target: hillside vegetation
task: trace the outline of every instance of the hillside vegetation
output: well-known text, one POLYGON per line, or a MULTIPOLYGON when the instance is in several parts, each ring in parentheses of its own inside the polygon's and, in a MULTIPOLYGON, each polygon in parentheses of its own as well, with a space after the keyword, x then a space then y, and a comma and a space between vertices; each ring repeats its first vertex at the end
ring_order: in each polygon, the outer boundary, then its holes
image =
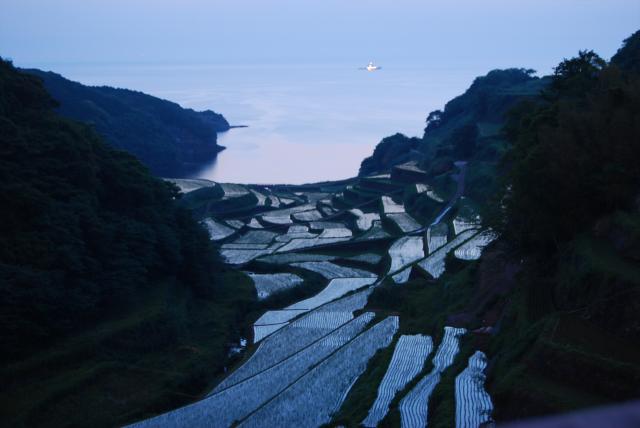
POLYGON ((89 124, 110 144, 135 156, 157 176, 168 177, 182 177, 192 175, 205 164, 211 162, 223 148, 217 144, 217 132, 228 131, 229 125, 223 116, 210 110, 200 112, 182 108, 178 104, 135 91, 104 86, 87 86, 69 80, 55 73, 32 69, 25 71, 42 79, 46 89, 59 104, 57 111, 63 116, 89 124))
POLYGON ((242 304, 255 298, 244 276, 222 266, 209 242, 207 232, 176 204, 177 188, 151 176, 147 169, 131 155, 108 146, 90 127, 60 117, 54 112, 55 102, 45 91, 38 78, 15 69, 9 62, 0 61, 0 244, 1 335, 3 342, 0 411, 5 426, 115 426, 197 396, 224 367, 228 342, 238 339, 236 325, 242 317, 242 304))
POLYGON ((428 115, 424 135, 420 138, 409 138, 399 134, 384 139, 376 148, 372 156, 362 161, 360 176, 390 172, 394 166, 409 161, 414 161, 425 170, 432 180, 454 172, 454 160, 468 160, 471 175, 469 192, 486 191, 492 186, 496 186, 495 177, 495 169, 506 149, 507 143, 501 129, 506 120, 508 111, 524 99, 535 97, 549 84, 549 78, 540 78, 533 76, 533 70, 523 69, 492 70, 485 76, 477 77, 466 92, 448 102, 442 110, 433 111, 428 115))
POLYGON ((501 319, 501 330, 492 341, 495 365, 492 382, 498 417, 503 419, 541 414, 634 398, 640 395, 640 286, 640 167, 637 160, 640 155, 640 117, 639 32, 631 37, 609 64, 590 50, 564 61, 556 68, 551 85, 542 96, 514 111, 507 127, 512 148, 505 159, 507 171, 504 199, 505 209, 500 224, 505 242, 510 246, 512 258, 522 258, 521 266, 501 319))
MULTIPOLYGON (((631 36, 609 63, 590 50, 559 63, 553 75, 539 79, 522 69, 494 71, 476 80, 466 93, 446 104, 445 110, 430 113, 423 139, 417 144, 395 136, 378 146, 373 157, 363 162, 362 174, 390 172, 398 176, 409 158, 424 171, 424 180, 439 194, 445 194, 458 173, 453 161, 467 160, 465 204, 476 209, 500 236, 477 263, 462 270, 454 260, 447 261, 446 293, 457 293, 454 300, 433 299, 434 288, 415 278, 401 291, 381 287, 370 297, 374 308, 399 311, 406 322, 425 326, 412 332, 430 332, 435 321, 478 330, 466 345, 486 351, 489 360, 487 388, 495 404, 494 418, 499 421, 553 413, 640 397, 640 305, 640 139, 640 31, 631 36)), ((452 420, 446 417, 455 402, 452 388, 442 388, 433 393, 438 410, 430 417, 430 426, 451 426, 452 420)), ((346 422, 356 423, 363 413, 346 422)), ((392 426, 400 422, 392 413, 392 426)), ((342 409, 345 416, 354 410, 342 409)))

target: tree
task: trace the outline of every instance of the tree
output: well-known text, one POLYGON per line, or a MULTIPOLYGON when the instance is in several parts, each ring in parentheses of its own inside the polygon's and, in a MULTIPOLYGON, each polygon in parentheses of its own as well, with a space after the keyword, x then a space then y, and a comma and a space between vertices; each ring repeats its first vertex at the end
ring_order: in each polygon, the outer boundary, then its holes
POLYGON ((537 103, 529 103, 511 117, 506 133, 515 145, 508 158, 510 163, 509 190, 506 200, 507 211, 506 216, 507 230, 511 237, 525 249, 543 252, 553 252, 559 244, 591 226, 595 219, 619 209, 629 208, 640 189, 640 167, 636 161, 640 156, 640 82, 639 76, 624 76, 616 67, 607 67, 601 58, 592 52, 580 52, 578 57, 563 61, 556 69, 553 96, 537 103))
POLYGON ((426 120, 427 125, 425 129, 425 132, 435 129, 436 129, 442 124, 442 120, 443 114, 442 110, 437 110, 430 112, 426 120))
POLYGON ((600 73, 607 65, 606 61, 599 56, 594 51, 579 51, 578 56, 573 58, 564 60, 555 68, 551 88, 558 94, 571 95, 580 96, 593 85, 600 73))
POLYGON ((611 59, 611 63, 623 70, 636 73, 640 73, 640 29, 628 38, 625 39, 623 45, 611 59))
POLYGON ((455 156, 461 159, 466 159, 472 156, 476 148, 476 143, 479 133, 477 125, 474 123, 469 123, 462 126, 453 131, 450 139, 454 152, 455 156))

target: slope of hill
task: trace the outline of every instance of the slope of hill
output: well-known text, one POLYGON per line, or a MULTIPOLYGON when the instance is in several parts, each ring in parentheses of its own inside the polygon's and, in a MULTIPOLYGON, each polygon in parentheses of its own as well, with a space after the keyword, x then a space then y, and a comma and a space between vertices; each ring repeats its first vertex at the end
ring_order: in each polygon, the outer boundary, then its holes
POLYGON ((55 73, 32 69, 25 71, 42 79, 47 90, 59 103, 58 112, 63 116, 92 125, 110 144, 135 156, 157 176, 172 177, 183 177, 192 174, 204 164, 210 162, 223 147, 217 144, 217 132, 228 131, 229 125, 222 115, 209 110, 198 112, 180 107, 178 104, 135 91, 103 86, 99 87, 87 86, 69 80, 55 73))
POLYGON ((237 339, 237 322, 243 316, 239 306, 254 299, 245 275, 225 268, 216 257, 205 230, 175 200, 176 188, 154 177, 133 156, 109 146, 88 126, 59 117, 53 110, 55 103, 36 77, 17 71, 10 63, 0 60, 0 281, 0 328, 3 344, 0 395, 0 412, 4 426, 115 426, 182 402, 201 392, 226 364, 228 344, 237 339))
POLYGON ((508 247, 501 257, 520 268, 500 320, 500 330, 491 341, 495 356, 490 382, 497 406, 496 417, 507 419, 542 414, 635 398, 640 394, 640 278, 640 168, 636 160, 640 155, 640 54, 639 32, 630 37, 609 64, 591 51, 580 52, 578 56, 562 62, 555 70, 552 82, 545 96, 521 106, 514 113, 507 128, 512 148, 505 160, 506 169, 503 216, 497 224, 508 247))
MULTIPOLYGON (((537 97, 550 81, 549 77, 540 78, 533 76, 533 70, 512 68, 503 70, 494 70, 476 79, 465 93, 449 101, 442 110, 433 111, 428 116, 423 138, 409 138, 399 134, 384 139, 376 148, 372 156, 362 162, 360 176, 390 172, 404 173, 398 170, 398 164, 412 162, 426 176, 423 180, 436 187, 445 195, 452 189, 451 185, 457 173, 456 161, 466 161, 465 172, 467 176, 465 194, 475 200, 482 200, 488 195, 494 195, 499 190, 500 162, 509 147, 503 127, 512 108, 524 100, 537 97)), ((486 215, 486 206, 478 206, 479 210, 486 215)), ((429 210, 427 202, 417 200, 418 204, 427 205, 424 209, 429 210)))

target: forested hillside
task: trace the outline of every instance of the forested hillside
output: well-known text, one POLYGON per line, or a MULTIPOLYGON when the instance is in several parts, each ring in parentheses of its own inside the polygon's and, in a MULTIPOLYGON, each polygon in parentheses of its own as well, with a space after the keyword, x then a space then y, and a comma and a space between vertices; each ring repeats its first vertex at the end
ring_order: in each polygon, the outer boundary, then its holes
POLYGON ((504 211, 498 224, 510 254, 501 255, 513 265, 520 259, 520 266, 501 320, 501 329, 492 341, 495 359, 491 385, 496 402, 496 416, 502 419, 542 414, 635 398, 640 394, 640 277, 640 167, 637 160, 640 155, 640 32, 636 32, 609 63, 590 51, 580 52, 578 56, 564 61, 555 69, 551 84, 542 96, 515 109, 506 129, 511 146, 505 159, 504 211))
POLYGON ((237 322, 241 317, 240 304, 253 298, 243 275, 222 267, 211 245, 207 233, 175 199, 178 194, 176 187, 151 176, 147 169, 131 155, 109 146, 88 126, 62 118, 54 112, 55 102, 45 91, 39 79, 15 69, 9 62, 0 61, 0 268, 2 358, 1 413, 4 426, 115 426, 198 395, 225 365, 228 342, 237 340, 237 322))
POLYGON ((217 132, 228 131, 229 125, 223 116, 210 110, 200 112, 182 108, 178 104, 135 91, 120 88, 87 86, 69 80, 55 73, 32 69, 25 71, 42 79, 47 90, 59 104, 57 110, 62 115, 94 126, 97 132, 110 144, 135 156, 157 176, 170 177, 182 177, 192 175, 205 164, 211 162, 222 148, 217 143, 217 132))
POLYGON ((388 172, 394 165, 411 160, 416 161, 433 177, 453 170, 455 160, 477 160, 480 166, 486 162, 496 162, 505 150, 505 140, 499 131, 506 120, 506 113, 521 100, 537 96, 548 83, 549 78, 538 78, 533 76, 533 70, 521 69, 492 70, 485 76, 477 77, 466 92, 448 102, 442 110, 433 111, 427 116, 425 132, 422 138, 409 138, 398 134, 384 139, 376 148, 372 156, 362 162, 360 176, 388 172))

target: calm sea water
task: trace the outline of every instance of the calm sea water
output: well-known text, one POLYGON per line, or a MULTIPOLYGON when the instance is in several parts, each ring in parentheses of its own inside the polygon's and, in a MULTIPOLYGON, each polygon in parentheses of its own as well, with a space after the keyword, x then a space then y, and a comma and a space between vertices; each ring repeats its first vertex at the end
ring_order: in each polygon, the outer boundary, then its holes
POLYGON ((397 64, 382 64, 382 70, 371 72, 358 69, 362 64, 351 64, 309 65, 150 65, 64 64, 48 67, 70 79, 93 85, 108 85, 139 90, 196 109, 211 109, 224 115, 232 125, 247 125, 219 135, 219 143, 227 147, 216 159, 193 176, 225 182, 252 183, 300 183, 347 178, 357 174, 360 163, 383 137, 399 132, 412 136, 421 136, 428 111, 443 107, 446 101, 463 92, 479 72, 397 64))

